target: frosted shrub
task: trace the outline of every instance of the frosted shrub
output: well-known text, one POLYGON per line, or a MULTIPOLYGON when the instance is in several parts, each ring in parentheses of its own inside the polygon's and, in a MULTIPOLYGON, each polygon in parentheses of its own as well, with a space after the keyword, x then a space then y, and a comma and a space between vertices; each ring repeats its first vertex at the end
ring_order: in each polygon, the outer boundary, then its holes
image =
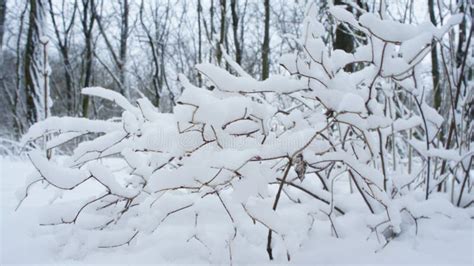
POLYGON ((144 98, 131 103, 118 93, 103 88, 85 88, 82 93, 110 100, 123 109, 122 117, 105 121, 66 117, 52 117, 34 125, 24 137, 24 142, 32 142, 46 135, 51 136, 46 148, 54 148, 81 136, 88 135, 90 139, 79 144, 72 154, 62 161, 47 160, 39 151, 30 153, 29 157, 37 172, 26 189, 25 197, 34 184, 46 183, 58 191, 75 191, 84 186, 95 188, 81 193, 81 200, 62 202, 42 224, 71 228, 75 233, 64 242, 80 246, 87 242, 91 248, 109 248, 127 245, 160 229, 167 219, 181 215, 188 228, 187 241, 197 241, 212 252, 228 251, 230 260, 235 243, 264 243, 270 260, 276 255, 290 260, 292 252, 298 249, 313 228, 315 220, 328 222, 334 237, 344 237, 338 229, 337 219, 351 211, 364 216, 370 237, 376 237, 382 247, 395 237, 441 208, 429 203, 430 191, 445 177, 433 176, 432 158, 448 160, 453 168, 468 163, 469 156, 436 148, 432 141, 444 119, 425 102, 425 95, 420 76, 420 62, 430 52, 432 39, 439 39, 455 24, 460 22, 460 17, 454 16, 440 29, 430 24, 408 25, 381 19, 376 14, 366 13, 357 18, 343 8, 336 6, 327 11, 339 23, 345 23, 362 38, 354 53, 331 49, 321 41, 326 29, 315 19, 315 6, 308 9, 299 51, 281 57, 281 64, 291 75, 275 75, 264 81, 258 81, 251 77, 226 55, 226 60, 238 76, 211 64, 200 64, 195 67, 215 89, 194 87, 183 75, 179 77, 184 89, 171 114, 159 113, 149 100, 144 98), (206 220, 221 222, 212 238, 205 233, 206 220), (224 218, 209 218, 213 209, 224 218), (351 65, 351 72, 344 69, 351 65))

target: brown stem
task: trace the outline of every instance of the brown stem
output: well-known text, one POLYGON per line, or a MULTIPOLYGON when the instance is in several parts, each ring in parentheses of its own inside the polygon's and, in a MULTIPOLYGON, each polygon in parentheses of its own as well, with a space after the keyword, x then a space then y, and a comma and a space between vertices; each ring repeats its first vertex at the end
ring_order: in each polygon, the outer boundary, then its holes
POLYGON ((355 185, 365 202, 369 209, 372 214, 374 214, 373 208, 372 207, 365 196, 357 181, 356 181, 354 176, 352 172, 353 171, 349 171, 349 174, 352 179, 353 180, 355 185))
MULTIPOLYGON (((329 201, 324 199, 320 197, 314 193, 303 187, 293 183, 292 182, 284 181, 281 179, 276 179, 279 181, 283 183, 296 188, 310 195, 316 199, 321 201, 329 205, 330 203, 329 201)), ((344 216, 345 212, 338 207, 334 207, 334 209, 344 216)))
MULTIPOLYGON (((384 191, 387 191, 387 178, 385 164, 383 152, 383 148, 382 135, 380 129, 378 129, 377 132, 378 132, 379 140, 379 151, 381 159, 382 173, 383 171, 384 180, 383 185, 384 191)), ((392 147, 393 149, 395 148, 393 147, 392 147)))
POLYGON ((457 205, 459 208, 461 201, 462 197, 465 187, 466 184, 468 179, 469 179, 469 174, 471 167, 474 156, 473 158, 472 155, 468 166, 465 172, 466 173, 464 178, 460 193, 458 198, 457 205))
MULTIPOLYGON (((283 176, 280 183, 279 187, 273 206, 273 210, 275 211, 278 205, 278 204, 281 194, 284 183, 285 185, 286 179, 287 177, 292 164, 292 159, 288 158, 289 160, 283 176)), ((272 230, 269 229, 267 239, 267 245, 266 249, 270 260, 273 260, 272 247, 272 230)))

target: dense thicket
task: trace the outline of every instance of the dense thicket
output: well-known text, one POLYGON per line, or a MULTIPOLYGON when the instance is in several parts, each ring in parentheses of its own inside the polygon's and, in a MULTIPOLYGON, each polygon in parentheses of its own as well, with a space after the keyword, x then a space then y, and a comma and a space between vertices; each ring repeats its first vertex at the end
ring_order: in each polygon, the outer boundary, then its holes
MULTIPOLYGON (((93 58, 105 70, 101 78, 111 77, 109 89, 92 86, 83 89, 81 94, 90 96, 94 113, 88 118, 55 115, 32 125, 21 141, 25 147, 35 149, 27 154, 36 169, 20 198, 25 201, 31 190, 41 184, 61 195, 76 191, 84 186, 94 187, 73 201, 56 198, 43 225, 70 229, 78 236, 65 240, 65 245, 77 245, 81 248, 110 248, 128 245, 136 238, 153 234, 168 217, 182 215, 193 233, 188 240, 195 239, 213 253, 228 252, 232 264, 232 248, 239 243, 264 243, 269 259, 285 257, 289 261, 312 230, 315 222, 329 226, 332 235, 339 238, 341 217, 363 217, 354 227, 378 240, 381 249, 398 237, 410 237, 417 234, 420 220, 436 218, 440 213, 449 216, 462 208, 470 208, 474 201, 472 174, 473 151, 472 124, 471 26, 467 19, 471 8, 466 1, 448 5, 438 1, 437 24, 415 22, 414 0, 396 6, 402 11, 397 18, 384 2, 371 5, 362 1, 345 5, 326 5, 316 1, 308 4, 304 10, 301 31, 291 28, 277 41, 270 41, 270 31, 283 28, 268 25, 293 25, 282 19, 287 9, 271 12, 271 1, 265 1, 263 22, 245 23, 245 11, 238 19, 237 2, 230 2, 231 18, 227 18, 229 2, 221 0, 218 5, 211 2, 210 17, 221 16, 216 27, 208 20, 197 23, 198 29, 210 30, 207 44, 199 42, 195 53, 190 53, 195 35, 183 29, 190 26, 183 12, 178 24, 151 11, 161 9, 145 8, 145 1, 139 5, 139 20, 145 35, 143 43, 151 50, 152 76, 143 78, 131 59, 137 56, 131 45, 130 7, 125 0, 119 7, 118 38, 112 38, 113 32, 107 29, 107 21, 95 2, 91 2, 91 14, 98 26, 97 35, 104 45, 94 47, 93 58), (254 55, 246 45, 252 40, 249 29, 238 25, 263 26, 263 39, 252 39, 258 45, 254 55), (183 66, 172 86, 170 62, 183 66), (206 240, 204 230, 209 225, 215 226, 219 234, 206 240), (179 44, 171 46, 177 54, 168 55, 165 44, 176 37, 179 44), (67 153, 59 159, 50 157, 51 150, 67 153), (281 73, 276 73, 277 51, 289 50, 278 57, 281 73), (231 26, 234 31, 234 44, 227 33, 231 26), (60 148, 72 142, 73 152, 60 148), (266 230, 266 234, 258 234, 257 224, 266 230), (196 58, 209 58, 204 62, 195 62, 196 58), (110 107, 106 107, 98 98, 105 99, 110 107), (212 216, 216 209, 221 209, 220 215, 212 216), (274 14, 273 23, 269 23, 269 15, 274 14), (104 108, 115 108, 113 114, 104 108), (198 63, 191 69, 190 62, 198 63)), ((201 3, 197 1, 197 18, 205 17, 201 3)), ((163 12, 172 18, 173 10, 169 5, 163 12)), ((430 1, 426 7, 433 14, 434 2, 430 1)))

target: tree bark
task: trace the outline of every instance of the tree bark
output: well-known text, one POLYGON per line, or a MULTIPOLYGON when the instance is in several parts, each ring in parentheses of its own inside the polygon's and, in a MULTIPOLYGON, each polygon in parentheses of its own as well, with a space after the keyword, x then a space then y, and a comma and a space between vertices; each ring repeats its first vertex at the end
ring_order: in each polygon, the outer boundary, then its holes
MULTIPOLYGON (((83 87, 87 87, 90 86, 92 76, 93 60, 93 50, 94 52, 92 31, 94 26, 95 18, 95 13, 93 10, 94 6, 93 0, 82 0, 83 6, 83 15, 81 19, 82 29, 84 37, 85 46, 82 65, 83 65, 84 79, 83 87)), ((82 102, 82 116, 87 118, 88 114, 89 104, 90 100, 88 95, 84 95, 82 102)))
MULTIPOLYGON (((197 9, 197 13, 198 19, 197 17, 198 23, 198 63, 202 63, 202 25, 201 21, 202 17, 202 9, 201 0, 198 0, 197 9)), ((198 85, 201 86, 202 86, 202 78, 200 73, 198 73, 198 85)))
MULTIPOLYGON (((466 51, 464 51, 464 44, 466 40, 467 30, 467 26, 466 19, 464 16, 463 19, 459 27, 458 41, 458 45, 456 53, 456 66, 459 67, 461 66, 462 60, 466 51)), ((465 2, 462 0, 457 0, 457 4, 459 5, 459 12, 464 14, 465 10, 465 2)))
POLYGON ((0 0, 0 52, 2 51, 3 43, 3 39, 4 29, 6 14, 6 0, 0 0))
POLYGON ((212 44, 209 52, 209 63, 211 63, 213 58, 213 51, 214 35, 215 31, 214 22, 214 12, 215 14, 214 0, 211 0, 211 4, 209 9, 210 17, 210 34, 208 34, 208 41, 212 44))
POLYGON ((119 73, 119 77, 123 95, 130 99, 129 91, 126 78, 126 74, 127 52, 127 46, 129 31, 129 5, 128 0, 123 0, 122 7, 120 35, 119 59, 118 65, 119 73))
POLYGON ((238 64, 241 65, 242 59, 242 53, 241 46, 239 42, 238 30, 239 26, 239 20, 238 11, 237 0, 231 0, 231 4, 232 22, 233 34, 235 50, 235 59, 238 64))
POLYGON ((25 45, 25 50, 23 67, 24 77, 24 85, 26 97, 26 103, 27 121, 29 125, 31 125, 38 121, 40 111, 36 109, 39 108, 38 104, 42 101, 36 91, 40 75, 38 68, 37 62, 39 59, 38 57, 39 52, 36 50, 41 49, 39 43, 40 38, 41 12, 40 12, 43 7, 41 0, 30 0, 29 3, 30 7, 29 14, 29 19, 26 44, 25 45))
MULTIPOLYGON (((438 110, 441 105, 441 90, 439 82, 439 64, 437 52, 437 43, 433 39, 432 43, 431 58, 432 63, 431 72, 432 72, 433 90, 434 96, 433 101, 433 105, 436 110, 438 110)), ((437 25, 435 13, 435 7, 434 0, 428 0, 428 4, 430 20, 435 26, 437 25)))
POLYGON ((220 23, 220 34, 219 41, 216 54, 217 60, 218 65, 221 65, 222 55, 222 49, 225 41, 226 29, 226 0, 220 0, 220 8, 221 12, 220 23))
POLYGON ((262 46, 262 80, 268 79, 269 75, 269 64, 270 42, 270 35, 269 31, 270 25, 270 0, 265 0, 264 3, 264 8, 265 12, 264 19, 264 36, 262 46))

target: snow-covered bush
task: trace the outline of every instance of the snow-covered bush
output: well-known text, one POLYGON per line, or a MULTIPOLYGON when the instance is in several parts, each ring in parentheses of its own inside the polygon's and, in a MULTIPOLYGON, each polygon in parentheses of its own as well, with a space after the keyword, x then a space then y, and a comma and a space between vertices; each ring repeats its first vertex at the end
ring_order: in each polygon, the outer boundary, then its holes
POLYGON ((430 24, 408 25, 381 19, 376 14, 366 13, 357 18, 340 6, 331 7, 328 11, 339 23, 345 23, 360 36, 360 42, 353 54, 327 47, 320 37, 326 30, 315 19, 315 6, 309 6, 304 24, 304 33, 299 51, 282 57, 281 63, 291 75, 275 75, 264 81, 254 80, 226 55, 226 60, 238 76, 211 64, 199 64, 196 68, 214 89, 196 87, 183 76, 178 77, 185 88, 171 114, 159 113, 147 98, 139 99, 134 105, 116 92, 100 88, 85 88, 82 93, 112 101, 124 110, 121 118, 101 121, 67 117, 51 117, 32 126, 22 141, 33 142, 45 135, 52 136, 45 148, 54 148, 81 136, 89 135, 91 140, 80 143, 72 155, 61 161, 47 160, 39 151, 28 154, 37 171, 26 188, 23 199, 34 184, 46 182, 57 191, 79 190, 84 186, 95 188, 82 192, 80 201, 60 200, 67 195, 56 194, 57 208, 47 215, 42 225, 58 225, 75 231, 65 242, 79 247, 87 243, 96 248, 118 247, 155 232, 169 217, 183 215, 190 229, 188 241, 194 239, 211 251, 224 247, 232 260, 232 249, 234 241, 266 242, 266 250, 271 260, 276 250, 289 260, 293 251, 298 249, 317 220, 329 221, 333 235, 340 238, 336 219, 350 211, 366 216, 365 224, 383 246, 412 225, 418 227, 418 221, 441 209, 427 200, 437 181, 447 177, 434 177, 431 157, 449 160, 453 169, 469 169, 471 156, 436 148, 433 141, 444 118, 426 104, 420 74, 420 63, 430 50, 432 40, 441 38, 461 18, 455 15, 440 29, 430 24), (208 242, 202 220, 209 222, 226 221, 208 242), (209 208, 220 208, 225 219, 209 218, 209 208), (258 227, 268 230, 267 234, 253 234, 258 227), (353 66, 351 71, 344 70, 347 65, 353 66))

